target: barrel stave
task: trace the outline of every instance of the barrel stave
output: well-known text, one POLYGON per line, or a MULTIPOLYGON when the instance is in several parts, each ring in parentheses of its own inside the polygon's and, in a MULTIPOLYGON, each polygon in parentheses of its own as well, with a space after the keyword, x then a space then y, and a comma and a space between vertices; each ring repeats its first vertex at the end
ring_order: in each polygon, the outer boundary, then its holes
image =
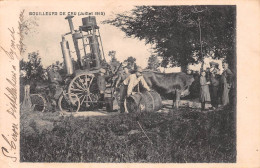
POLYGON ((153 91, 148 92, 147 90, 147 92, 139 93, 132 95, 126 99, 126 104, 128 111, 133 113, 134 112, 149 112, 158 111, 162 106, 162 100, 160 96, 157 92, 153 91))

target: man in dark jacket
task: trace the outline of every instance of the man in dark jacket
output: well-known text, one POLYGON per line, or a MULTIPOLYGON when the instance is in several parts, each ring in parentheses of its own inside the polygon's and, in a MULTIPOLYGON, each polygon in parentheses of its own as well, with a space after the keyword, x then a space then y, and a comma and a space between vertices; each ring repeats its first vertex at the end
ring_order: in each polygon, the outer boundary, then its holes
POLYGON ((234 85, 233 82, 233 74, 229 68, 228 69, 228 65, 229 64, 225 63, 224 62, 223 67, 224 70, 221 76, 221 86, 222 98, 221 96, 222 100, 222 105, 225 106, 229 104, 230 103, 229 100, 229 94, 230 90, 233 86, 234 85))
POLYGON ((100 100, 99 107, 100 109, 103 108, 104 96, 106 88, 106 75, 105 77, 106 70, 102 68, 100 69, 100 73, 97 78, 97 84, 99 89, 100 95, 99 102, 100 100))
POLYGON ((210 89, 211 93, 210 92, 211 96, 211 104, 214 110, 215 109, 218 107, 218 102, 219 102, 218 98, 219 86, 219 79, 217 73, 218 72, 212 72, 211 75, 210 82, 211 80, 211 85, 210 89))
POLYGON ((213 61, 211 62, 210 63, 210 88, 211 104, 213 109, 216 109, 218 107, 219 99, 219 71, 220 71, 218 67, 219 65, 219 64, 213 61))
POLYGON ((60 84, 62 80, 62 78, 58 71, 58 66, 54 66, 52 71, 51 69, 49 72, 49 74, 50 90, 51 94, 52 110, 55 111, 56 109, 57 104, 56 102, 61 94, 62 90, 61 86, 60 85, 60 84))
POLYGON ((123 81, 131 75, 131 73, 129 73, 129 71, 127 67, 124 67, 123 70, 123 72, 119 74, 119 76, 116 83, 116 88, 121 87, 119 88, 120 90, 120 101, 119 99, 120 112, 123 113, 125 112, 124 101, 125 101, 126 93, 125 94, 127 87, 127 86, 123 84, 123 81))

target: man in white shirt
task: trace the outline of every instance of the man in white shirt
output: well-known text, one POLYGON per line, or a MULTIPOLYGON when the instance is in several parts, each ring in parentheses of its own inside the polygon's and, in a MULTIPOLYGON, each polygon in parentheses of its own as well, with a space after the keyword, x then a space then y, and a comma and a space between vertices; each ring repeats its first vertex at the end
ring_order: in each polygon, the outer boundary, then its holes
MULTIPOLYGON (((145 80, 142 74, 142 69, 139 67, 138 67, 135 73, 130 75, 123 81, 124 89, 122 92, 121 97, 120 95, 121 99, 120 101, 123 102, 125 102, 126 97, 129 97, 133 92, 134 87, 138 85, 138 91, 140 91, 139 85, 141 84, 147 91, 150 91, 150 89, 145 80)), ((119 110, 121 110, 121 113, 125 112, 125 109, 123 108, 119 110)))

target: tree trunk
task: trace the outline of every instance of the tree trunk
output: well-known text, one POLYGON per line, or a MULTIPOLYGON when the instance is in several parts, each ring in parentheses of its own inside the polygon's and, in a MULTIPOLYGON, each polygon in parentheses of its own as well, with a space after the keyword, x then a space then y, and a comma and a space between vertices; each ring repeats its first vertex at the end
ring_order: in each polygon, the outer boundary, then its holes
POLYGON ((181 65, 181 72, 185 72, 186 73, 187 72, 188 64, 184 65, 181 65))

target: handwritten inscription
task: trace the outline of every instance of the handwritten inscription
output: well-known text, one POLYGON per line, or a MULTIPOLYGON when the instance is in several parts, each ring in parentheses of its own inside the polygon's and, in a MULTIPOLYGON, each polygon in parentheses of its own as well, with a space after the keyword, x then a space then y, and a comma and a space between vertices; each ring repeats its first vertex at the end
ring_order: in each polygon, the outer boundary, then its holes
POLYGON ((9 50, 8 51, 1 46, 1 48, 9 58, 9 59, 14 60, 15 58, 18 59, 18 56, 16 52, 16 48, 18 45, 16 47, 15 40, 15 33, 14 28, 8 28, 8 30, 9 30, 11 34, 10 35, 12 39, 11 40, 11 46, 9 50))
POLYGON ((16 37, 15 39, 16 32, 14 28, 12 27, 13 28, 8 28, 8 30, 10 34, 10 48, 7 49, 1 46, 0 47, 0 51, 3 51, 4 54, 9 60, 11 68, 7 68, 11 70, 11 76, 7 78, 6 77, 7 84, 6 91, 4 94, 7 99, 7 103, 8 109, 5 111, 14 119, 10 121, 10 125, 11 133, 5 134, 1 134, 1 136, 4 140, 6 142, 1 148, 2 153, 5 157, 9 158, 14 162, 18 161, 17 160, 16 154, 17 155, 16 149, 17 151, 18 135, 19 135, 18 130, 19 124, 18 126, 17 107, 17 94, 18 96, 16 84, 17 85, 17 70, 16 63, 18 59, 19 61, 20 47, 21 49, 19 42, 17 45, 16 41, 16 37))
POLYGON ((11 159, 13 159, 11 160, 15 162, 17 161, 17 157, 15 156, 16 152, 15 153, 16 148, 16 144, 18 135, 18 124, 14 124, 13 122, 12 127, 12 131, 11 138, 8 137, 10 137, 9 134, 6 138, 6 136, 2 134, 2 136, 6 142, 9 146, 9 148, 3 147, 1 148, 3 155, 11 159))
POLYGON ((6 111, 14 117, 14 119, 16 119, 17 107, 17 97, 16 80, 16 71, 15 73, 16 68, 13 64, 12 68, 14 69, 10 72, 12 72, 12 76, 10 80, 9 78, 6 79, 8 83, 10 86, 11 87, 6 87, 6 89, 8 93, 4 93, 5 95, 9 100, 9 105, 10 105, 8 110, 6 111))

